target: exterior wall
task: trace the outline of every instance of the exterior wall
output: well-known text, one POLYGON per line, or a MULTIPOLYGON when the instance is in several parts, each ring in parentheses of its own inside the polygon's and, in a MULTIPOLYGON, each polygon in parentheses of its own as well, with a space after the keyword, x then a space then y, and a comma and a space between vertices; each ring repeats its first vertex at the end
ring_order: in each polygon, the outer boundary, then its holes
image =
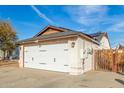
MULTIPOLYGON (((67 41, 69 50, 68 53, 69 51, 69 65, 70 67, 69 74, 74 75, 79 75, 85 72, 93 69, 93 62, 94 58, 93 57, 93 53, 92 55, 88 54, 87 53, 87 49, 89 48, 90 49, 94 48, 93 49, 97 48, 96 49, 99 47, 97 45, 93 43, 82 38, 78 37, 79 38, 74 38, 66 39, 68 42, 67 41), (87 55, 85 55, 84 56, 83 51, 86 50, 86 53, 87 55), (72 43, 76 43, 74 45, 74 47, 72 47, 72 43), (81 58, 81 54, 83 54, 83 58, 81 58)), ((19 59, 20 57, 19 61, 19 65, 22 69, 24 66, 24 47, 27 46, 31 46, 32 44, 27 44, 29 45, 21 45, 20 48, 20 52, 19 59)), ((43 44, 47 44, 47 43, 50 44, 60 43, 62 42, 53 41, 44 43, 43 44)), ((34 43, 33 44, 34 45, 38 45, 34 43)), ((40 43, 38 44, 42 44, 43 43, 40 43)))
MULTIPOLYGON (((98 47, 99 46, 91 42, 81 38, 78 38, 75 42, 75 47, 73 48, 70 47, 69 50, 70 48, 70 69, 71 67, 70 72, 70 74, 73 75, 78 75, 90 70, 94 69, 94 55, 92 54, 87 54, 88 50, 89 49, 93 50, 91 49, 97 49, 98 47), (82 53, 85 51, 85 54, 82 53)), ((71 43, 74 41, 69 41, 70 46, 71 44, 71 43)))
POLYGON ((19 51, 20 49, 19 56, 19 67, 22 68, 24 67, 24 46, 22 45, 18 48, 20 48, 19 51))
POLYGON ((107 37, 104 36, 100 42, 100 49, 110 49, 110 45, 108 40, 107 37))
POLYGON ((80 74, 80 69, 78 65, 79 61, 78 56, 79 55, 78 52, 78 44, 77 40, 70 40, 68 41, 69 55, 69 61, 70 65, 69 63, 70 69, 69 73, 72 75, 76 75, 80 74), (72 43, 75 43, 74 47, 72 47, 72 43))
POLYGON ((94 59, 93 51, 96 47, 97 49, 97 45, 84 39, 78 38, 79 46, 78 50, 79 54, 79 62, 80 64, 78 65, 82 66, 83 73, 84 72, 86 72, 93 69, 93 65, 94 59), (92 52, 92 54, 88 53, 88 51, 92 52), (82 52, 86 51, 85 52, 85 53, 82 52), (83 57, 80 56, 83 55, 83 57))

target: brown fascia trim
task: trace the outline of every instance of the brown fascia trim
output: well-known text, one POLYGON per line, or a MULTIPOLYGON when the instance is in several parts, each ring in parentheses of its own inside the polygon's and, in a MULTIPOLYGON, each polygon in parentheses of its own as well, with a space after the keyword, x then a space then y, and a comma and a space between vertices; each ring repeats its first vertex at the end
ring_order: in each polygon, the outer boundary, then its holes
POLYGON ((61 39, 75 37, 79 37, 80 36, 87 39, 92 42, 98 45, 99 45, 99 43, 93 39, 89 37, 82 34, 73 34, 75 35, 62 36, 51 38, 43 39, 39 40, 41 39, 37 40, 35 40, 23 42, 18 45, 21 45, 31 43, 44 41, 48 41, 52 40, 61 39))
POLYGON ((41 39, 37 40, 29 41, 23 42, 18 45, 21 45, 31 43, 37 42, 35 43, 39 42, 46 41, 49 41, 59 39, 63 39, 75 37, 78 37, 78 35, 69 35, 71 36, 66 36, 62 37, 64 36, 51 38, 43 39, 39 40, 41 39))
POLYGON ((81 33, 80 35, 79 33, 79 36, 83 37, 96 44, 99 45, 99 42, 98 42, 92 38, 89 37, 81 33))
POLYGON ((48 26, 46 27, 34 36, 35 37, 36 37, 41 34, 45 32, 48 28, 61 31, 63 32, 68 30, 64 29, 52 26, 48 26))

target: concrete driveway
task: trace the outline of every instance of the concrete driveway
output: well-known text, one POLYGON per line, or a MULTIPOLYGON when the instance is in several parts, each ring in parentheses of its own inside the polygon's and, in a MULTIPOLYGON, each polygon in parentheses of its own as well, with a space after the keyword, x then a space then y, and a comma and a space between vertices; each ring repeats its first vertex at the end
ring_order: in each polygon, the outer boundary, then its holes
POLYGON ((17 67, 13 66, 6 66, 4 67, 0 67, 0 87, 8 88, 6 87, 13 88, 59 88, 57 87, 64 88, 70 88, 91 87, 124 87, 124 75, 114 73, 110 72, 95 71, 91 71, 86 73, 82 75, 76 76, 69 75, 66 73, 61 73, 49 71, 35 69, 31 69, 27 68, 21 69, 17 67))

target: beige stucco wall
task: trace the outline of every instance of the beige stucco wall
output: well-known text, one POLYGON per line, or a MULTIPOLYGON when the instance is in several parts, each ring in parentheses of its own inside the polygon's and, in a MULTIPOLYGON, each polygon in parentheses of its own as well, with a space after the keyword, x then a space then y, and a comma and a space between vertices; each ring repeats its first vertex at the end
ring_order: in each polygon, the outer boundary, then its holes
MULTIPOLYGON (((78 75, 90 70, 94 69, 94 55, 92 54, 87 54, 88 50, 88 47, 90 49, 94 48, 92 49, 97 49, 98 47, 99 46, 91 42, 86 40, 79 37, 75 42, 76 46, 75 44, 75 48, 71 49, 73 48, 69 48, 70 52, 70 64, 71 62, 70 66, 71 70, 70 68, 70 74, 73 75, 78 75), (84 56, 82 59, 81 54, 82 53, 84 53, 81 51, 86 51, 85 54, 82 55, 84 56)), ((72 41, 69 41, 69 43, 70 45, 72 41)))
POLYGON ((70 69, 69 73, 72 75, 76 75, 80 74, 79 61, 79 57, 78 59, 79 54, 78 49, 78 44, 79 46, 77 39, 76 41, 70 40, 68 41, 69 55, 69 61, 70 65, 69 63, 70 69), (75 45, 73 49, 71 45, 72 45, 72 42, 76 44, 75 45))
POLYGON ((100 42, 100 49, 110 49, 109 41, 108 41, 107 37, 104 36, 100 42))
MULTIPOLYGON (((94 61, 94 57, 93 53, 91 54, 88 53, 89 48, 91 51, 92 51, 98 48, 98 45, 97 45, 92 42, 88 41, 84 39, 78 38, 80 39, 78 39, 80 43, 79 46, 79 54, 83 52, 80 52, 81 48, 83 50, 85 50, 85 54, 82 54, 85 56, 82 58, 80 58, 80 62, 83 67, 83 72, 86 72, 93 69, 94 65, 93 67, 94 61), (83 61, 84 59, 84 63, 83 65, 83 61)), ((79 55, 79 57, 80 57, 80 56, 79 55)))
POLYGON ((22 68, 24 67, 24 46, 22 45, 18 48, 20 48, 19 57, 19 67, 22 68))

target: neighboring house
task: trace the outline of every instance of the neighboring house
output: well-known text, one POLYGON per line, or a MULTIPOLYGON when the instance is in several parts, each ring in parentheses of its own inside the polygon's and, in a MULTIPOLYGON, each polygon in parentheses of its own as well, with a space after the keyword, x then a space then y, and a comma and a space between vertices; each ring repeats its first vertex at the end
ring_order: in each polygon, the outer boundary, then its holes
MULTIPOLYGON (((18 60, 19 58, 19 47, 18 47, 16 48, 15 48, 9 58, 9 59, 13 60, 14 59, 18 60)), ((4 57, 4 54, 2 50, 0 50, 0 59, 1 61, 4 57)))
MULTIPOLYGON (((20 46, 20 53, 19 66, 23 68, 23 67, 32 68, 42 69, 47 70, 63 72, 67 72, 70 74, 74 75, 78 75, 93 69, 94 67, 94 59, 93 50, 101 48, 101 44, 100 44, 103 40, 105 44, 107 44, 108 44, 107 47, 105 45, 105 49, 108 48, 110 48, 109 44, 108 42, 109 42, 108 38, 106 38, 107 33, 100 38, 101 40, 94 39, 94 36, 89 35, 81 32, 73 31, 69 29, 51 26, 48 26, 45 28, 33 37, 25 40, 19 41, 18 43, 20 46), (104 41, 104 37, 105 35, 105 39, 104 41), (107 41, 107 43, 105 42, 107 41)), ((104 44, 102 47, 104 48, 104 44)))
POLYGON ((110 46, 110 42, 108 38, 108 36, 106 32, 96 32, 98 33, 90 34, 95 40, 96 40, 101 44, 99 45, 100 47, 98 48, 103 49, 110 49, 111 47, 110 46))
POLYGON ((120 44, 118 44, 116 48, 117 49, 124 49, 124 45, 120 44))
POLYGON ((2 50, 0 50, 0 60, 4 59, 3 58, 3 54, 4 55, 2 50))
POLYGON ((14 60, 14 59, 17 60, 19 59, 19 47, 16 47, 13 51, 11 55, 11 59, 14 60))

